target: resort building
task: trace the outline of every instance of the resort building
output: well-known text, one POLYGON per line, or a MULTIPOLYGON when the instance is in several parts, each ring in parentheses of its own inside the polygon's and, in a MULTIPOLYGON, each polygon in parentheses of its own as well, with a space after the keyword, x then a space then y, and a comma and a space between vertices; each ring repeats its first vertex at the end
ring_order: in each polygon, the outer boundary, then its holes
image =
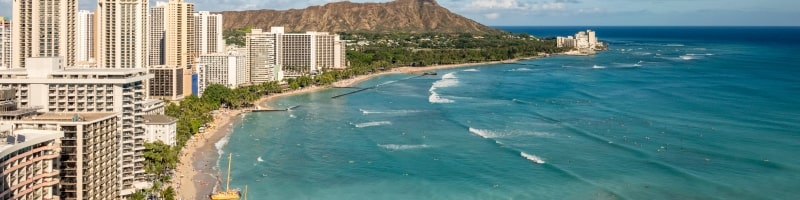
POLYGON ((223 16, 220 14, 212 14, 207 11, 201 11, 194 14, 195 31, 194 35, 195 37, 195 48, 198 55, 217 53, 221 53, 225 51, 225 41, 223 38, 223 16))
POLYGON ((2 17, 0 17, 0 69, 5 68, 11 68, 11 56, 12 54, 11 49, 12 45, 11 38, 12 40, 11 33, 11 22, 6 20, 2 17))
POLYGON ((277 75, 273 73, 277 70, 271 70, 275 67, 281 67, 280 73, 287 77, 296 77, 307 75, 316 74, 328 69, 344 69, 346 66, 345 52, 346 44, 340 40, 339 35, 333 35, 323 32, 289 33, 285 33, 284 27, 272 27, 270 32, 264 32, 260 29, 253 29, 251 33, 246 36, 247 40, 246 42, 248 53, 248 68, 250 71, 252 84, 257 84, 268 81, 274 81, 277 75))
POLYGON ((177 144, 176 139, 177 119, 175 118, 163 115, 144 115, 144 123, 146 127, 145 138, 145 142, 153 142, 160 141, 165 144, 172 146, 174 146, 177 144))
MULTIPOLYGON (((98 43, 97 56, 98 67, 103 68, 119 68, 117 69, 130 68, 141 69, 146 68, 148 63, 147 54, 148 43, 147 36, 147 18, 148 0, 130 0, 126 1, 110 0, 98 0, 97 9, 95 13, 98 18, 97 23, 95 26, 99 31, 95 41, 98 43)), ((14 11, 20 11, 15 7, 14 11)))
POLYGON ((573 36, 563 37, 556 37, 557 47, 562 48, 571 48, 580 50, 585 51, 592 51, 602 49, 604 45, 600 42, 598 40, 594 31, 591 30, 581 31, 577 33, 573 36))
POLYGON ((0 126, 0 135, 3 141, 0 141, 0 169, 3 169, 0 175, 0 199, 59 199, 59 185, 61 172, 59 169, 60 163, 61 142, 60 138, 64 137, 64 132, 60 131, 46 130, 20 130, 14 131, 11 124, 2 123, 0 126))
POLYGON ((78 1, 74 0, 65 1, 55 0, 13 0, 12 33, 12 55, 11 68, 21 68, 26 66, 26 58, 33 57, 58 57, 62 58, 66 66, 74 66, 75 62, 76 28, 76 24, 78 1))
POLYGON ((95 60, 94 41, 95 32, 94 25, 94 13, 86 10, 82 10, 78 12, 76 38, 77 38, 76 53, 76 65, 81 66, 90 66, 94 65, 95 60))
POLYGON ((197 70, 198 78, 198 96, 202 96, 204 90, 211 84, 221 84, 233 89, 239 86, 247 83, 246 57, 244 53, 240 53, 234 50, 227 53, 222 53, 202 55, 200 56, 197 70))
POLYGON ((164 115, 165 113, 165 105, 164 101, 153 99, 148 99, 143 103, 142 104, 143 108, 142 109, 142 113, 144 113, 144 115, 164 115))
POLYGON ((150 66, 149 71, 154 77, 149 80, 148 91, 150 98, 155 99, 164 99, 172 101, 182 99, 185 95, 183 88, 184 84, 184 74, 185 68, 177 66, 159 65, 155 66, 150 66))
POLYGON ((108 69, 86 68, 66 68, 60 58, 27 58, 25 68, 20 68, 0 70, 0 87, 16 88, 17 106, 21 108, 30 108, 43 112, 66 113, 88 113, 103 112, 120 113, 120 126, 117 131, 120 135, 118 154, 117 182, 119 195, 125 195, 133 193, 135 186, 141 188, 146 186, 146 178, 143 166, 144 132, 142 105, 146 100, 146 95, 144 83, 154 76, 149 74, 146 69, 108 69))

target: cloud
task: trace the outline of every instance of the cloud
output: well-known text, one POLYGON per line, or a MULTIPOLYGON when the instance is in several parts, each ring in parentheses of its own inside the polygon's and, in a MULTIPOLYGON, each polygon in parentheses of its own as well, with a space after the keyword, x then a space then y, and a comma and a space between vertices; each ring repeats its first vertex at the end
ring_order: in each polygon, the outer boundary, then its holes
POLYGON ((488 19, 492 20, 496 19, 500 17, 500 14, 498 13, 487 13, 489 14, 485 14, 484 17, 488 19))
POLYGON ((499 10, 514 11, 559 11, 565 9, 567 3, 576 3, 579 1, 573 0, 560 0, 545 2, 531 2, 520 0, 474 0, 460 8, 460 10, 467 11, 481 11, 490 10, 495 11, 499 10))

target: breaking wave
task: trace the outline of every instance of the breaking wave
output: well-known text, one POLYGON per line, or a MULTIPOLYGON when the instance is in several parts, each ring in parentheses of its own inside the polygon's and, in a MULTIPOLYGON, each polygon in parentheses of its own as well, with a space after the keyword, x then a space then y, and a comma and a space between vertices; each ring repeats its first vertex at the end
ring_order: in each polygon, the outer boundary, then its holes
POLYGON ((258 162, 264 162, 264 161, 260 155, 257 159, 258 162))
POLYGON ((545 161, 541 158, 537 156, 523 152, 520 152, 520 155, 525 158, 538 164, 545 164, 545 161))
POLYGON ((381 111, 367 110, 363 109, 359 109, 359 110, 363 115, 376 114, 400 114, 417 113, 422 112, 424 111, 418 110, 393 110, 381 111))
POLYGON ((390 150, 404 150, 417 149, 428 148, 431 146, 423 144, 421 145, 409 145, 389 144, 379 144, 378 146, 385 149, 390 150))
POLYGON ((532 69, 526 68, 516 68, 518 69, 513 69, 509 71, 515 72, 522 71, 532 71, 532 69))
POLYGON ((357 124, 353 125, 357 128, 371 127, 376 126, 389 125, 393 124, 389 121, 379 121, 375 122, 369 122, 357 124))
POLYGON ((467 72, 478 72, 481 70, 475 69, 468 69, 463 71, 467 72))
POLYGON ((513 137, 524 136, 547 137, 551 137, 554 135, 551 133, 544 132, 528 131, 521 131, 517 130, 505 131, 501 132, 483 129, 476 129, 470 127, 469 129, 470 133, 474 134, 487 139, 500 138, 513 137))
POLYGON ((452 103, 455 101, 441 97, 436 91, 437 89, 442 88, 452 87, 457 85, 460 83, 455 75, 455 72, 450 72, 452 73, 445 74, 442 78, 441 80, 434 82, 432 86, 429 90, 431 94, 429 97, 429 102, 432 103, 452 103))

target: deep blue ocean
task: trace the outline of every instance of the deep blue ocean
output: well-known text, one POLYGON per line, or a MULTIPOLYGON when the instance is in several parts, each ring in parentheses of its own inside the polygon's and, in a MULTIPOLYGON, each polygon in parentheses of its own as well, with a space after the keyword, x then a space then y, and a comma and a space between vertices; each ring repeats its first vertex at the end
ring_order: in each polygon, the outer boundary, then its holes
MULTIPOLYGON (((599 39, 610 44, 611 49, 592 56, 557 56, 508 64, 489 65, 438 71, 438 75, 409 79, 412 75, 387 75, 364 82, 358 86, 378 88, 335 99, 330 98, 353 89, 335 89, 283 98, 275 102, 275 107, 301 106, 289 112, 248 113, 237 122, 233 134, 219 143, 220 151, 234 154, 232 187, 249 186, 249 199, 800 199, 800 36, 800 28, 760 27, 595 27, 599 39)), ((511 32, 525 32, 544 37, 573 34, 587 27, 500 27, 511 32)))

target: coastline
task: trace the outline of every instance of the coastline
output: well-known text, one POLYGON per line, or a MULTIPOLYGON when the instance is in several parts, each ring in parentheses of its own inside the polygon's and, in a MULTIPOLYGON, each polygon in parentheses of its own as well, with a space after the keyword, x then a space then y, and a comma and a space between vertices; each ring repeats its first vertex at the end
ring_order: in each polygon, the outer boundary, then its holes
MULTIPOLYGON (((180 153, 180 160, 173 180, 179 179, 179 181, 173 181, 172 185, 176 190, 179 199, 197 199, 205 197, 213 191, 217 183, 220 169, 215 169, 219 156, 215 144, 232 133, 232 125, 235 121, 235 117, 245 112, 242 108, 235 110, 223 110, 214 116, 213 129, 210 129, 203 133, 199 133, 192 137, 180 153)), ((486 65, 518 62, 519 61, 539 58, 542 56, 535 56, 522 58, 488 62, 459 64, 439 65, 423 67, 412 67, 408 66, 395 68, 389 71, 357 76, 352 78, 338 81, 329 86, 313 86, 282 93, 265 96, 254 103, 262 109, 276 109, 268 105, 279 98, 296 95, 314 92, 335 87, 345 87, 352 86, 367 80, 380 76, 392 74, 400 74, 419 73, 436 70, 471 67, 486 65)))

